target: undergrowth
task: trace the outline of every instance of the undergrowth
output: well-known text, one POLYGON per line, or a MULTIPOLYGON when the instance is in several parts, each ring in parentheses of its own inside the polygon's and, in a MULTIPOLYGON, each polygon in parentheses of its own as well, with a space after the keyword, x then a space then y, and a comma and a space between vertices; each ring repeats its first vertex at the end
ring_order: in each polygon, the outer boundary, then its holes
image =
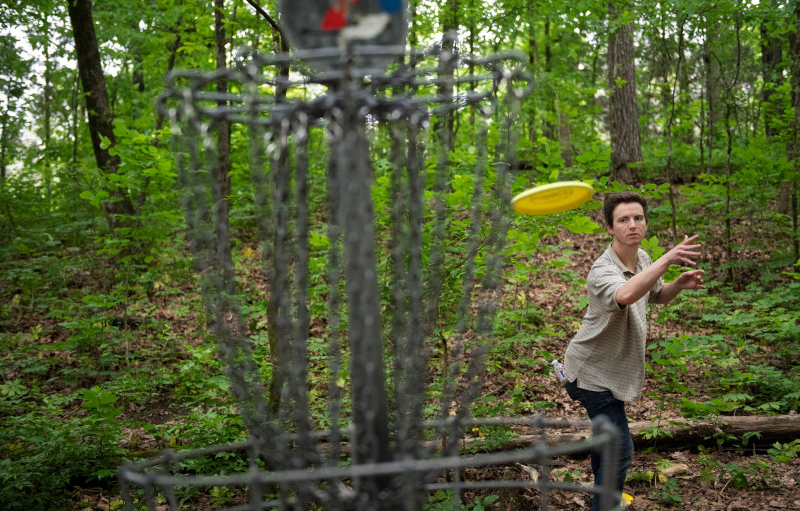
MULTIPOLYGON (((248 432, 232 403, 230 387, 213 341, 208 337, 202 303, 197 294, 192 266, 178 231, 159 242, 158 250, 121 260, 112 240, 97 235, 89 244, 74 233, 82 226, 69 223, 43 231, 36 230, 2 249, 0 297, 0 371, 0 499, 8 510, 59 508, 76 488, 99 487, 116 493, 116 468, 125 460, 142 459, 167 448, 188 449, 243 440, 248 432)), ((681 324, 682 335, 651 340, 648 374, 658 382, 657 400, 662 409, 676 408, 686 417, 723 417, 729 414, 783 414, 800 408, 800 356, 795 346, 800 335, 800 281, 774 268, 744 286, 712 278, 709 291, 681 297, 676 304, 656 309, 655 322, 681 324)), ((550 374, 550 360, 556 357, 554 339, 562 339, 576 328, 585 309, 584 276, 570 268, 574 257, 583 255, 567 244, 542 243, 558 229, 526 218, 512 226, 506 250, 508 257, 503 303, 494 323, 496 337, 485 366, 490 379, 503 382, 503 388, 479 397, 471 410, 476 417, 518 416, 546 412, 554 406, 527 383, 532 374, 550 374), (527 293, 531 285, 557 280, 561 294, 549 311, 536 304, 527 293)), ((331 426, 324 395, 330 379, 325 330, 310 337, 309 385, 315 424, 319 429, 331 426)), ((244 309, 253 332, 251 341, 264 378, 270 379, 269 342, 264 332, 266 303, 257 286, 249 282, 244 309)), ((739 469, 707 460, 708 470, 733 487, 767 470, 757 459, 739 469)), ((325 237, 318 233, 312 245, 311 279, 316 297, 326 295, 325 237)), ((227 473, 245 470, 245 461, 237 456, 197 460, 187 468, 198 473, 227 473)), ((514 436, 508 428, 485 428, 472 434, 481 438, 472 449, 488 450, 514 436)), ((797 445, 778 443, 763 465, 797 456, 797 445)), ((441 373, 433 374, 428 415, 437 413, 442 386, 441 373)), ((238 264, 246 269, 261 262, 245 243, 236 249, 238 264)), ((656 495, 666 505, 679 505, 675 490, 665 482, 656 495)), ((596 225, 564 219, 577 232, 596 233, 596 225)), ((664 239, 663 219, 668 212, 655 212, 652 229, 664 239)), ((456 293, 447 292, 440 306, 447 311, 457 310, 456 293)), ((345 389, 349 378, 346 354, 336 379, 345 389)), ((434 494, 427 507, 438 510, 451 496, 434 494)), ((310 307, 315 317, 325 313, 325 300, 316 298, 310 307)), ((467 505, 477 510, 493 501, 489 497, 467 505)), ((458 188, 454 200, 466 203, 469 194, 458 188)), ((655 238, 648 241, 650 250, 668 243, 655 238)), ((742 441, 717 436, 710 444, 742 441)), ((217 501, 229 501, 233 497, 218 490, 217 501)), ((346 426, 348 402, 344 395, 344 416, 338 418, 346 426)), ((453 268, 464 254, 453 252, 453 268)), ((650 433, 655 439, 664 431, 656 427, 650 433)))

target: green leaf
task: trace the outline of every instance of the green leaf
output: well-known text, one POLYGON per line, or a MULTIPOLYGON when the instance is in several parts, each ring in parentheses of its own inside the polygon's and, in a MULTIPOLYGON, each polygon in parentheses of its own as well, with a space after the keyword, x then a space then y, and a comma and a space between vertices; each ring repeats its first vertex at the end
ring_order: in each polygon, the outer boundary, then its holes
POLYGON ((573 232, 579 234, 589 234, 595 232, 600 229, 599 225, 586 216, 579 215, 570 217, 563 222, 563 226, 573 232))

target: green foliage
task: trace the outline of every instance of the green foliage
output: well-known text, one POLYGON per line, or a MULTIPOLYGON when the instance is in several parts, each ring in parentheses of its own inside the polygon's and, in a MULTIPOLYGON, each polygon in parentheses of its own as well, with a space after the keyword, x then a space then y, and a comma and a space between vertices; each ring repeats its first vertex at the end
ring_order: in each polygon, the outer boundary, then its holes
POLYGON ((114 393, 103 390, 95 386, 90 389, 83 389, 82 392, 84 402, 83 407, 90 412, 88 416, 92 419, 86 423, 89 427, 89 431, 99 438, 100 442, 113 443, 120 434, 120 428, 121 422, 115 418, 122 413, 123 409, 112 405, 120 399, 114 393))
POLYGON ((650 367, 660 378, 664 390, 683 393, 679 405, 687 416, 703 416, 723 414, 740 409, 750 413, 779 413, 796 409, 800 395, 800 378, 795 370, 791 368, 797 330, 798 304, 796 284, 790 282, 787 286, 765 289, 755 284, 745 293, 730 293, 730 301, 714 302, 713 312, 702 314, 702 320, 714 326, 716 333, 709 335, 681 335, 676 338, 668 338, 648 346, 653 352, 650 367), (694 403, 687 396, 695 391, 682 384, 682 376, 686 374, 689 366, 699 367, 713 384, 709 385, 719 396, 700 403, 694 403), (789 369, 785 370, 765 364, 747 362, 759 351, 759 346, 776 346, 775 353, 787 359, 789 369))
POLYGON ((721 491, 725 491, 729 485, 740 490, 768 487, 778 484, 775 478, 775 468, 773 464, 759 456, 747 457, 741 462, 732 461, 726 462, 717 461, 708 451, 701 447, 701 453, 700 462, 704 467, 701 477, 708 482, 714 479, 724 483, 721 491))
POLYGON ((645 471, 638 469, 628 473, 626 477, 626 484, 643 482, 644 483, 652 483, 655 479, 655 473, 652 471, 645 471))
POLYGON ((491 452, 508 443, 519 435, 507 427, 474 427, 472 433, 479 436, 470 445, 469 452, 473 453, 484 452, 491 452))
POLYGON ((641 244, 641 248, 648 252, 652 260, 655 261, 665 252, 664 248, 660 246, 658 240, 656 236, 653 236, 648 239, 643 239, 641 244))
MULTIPOLYGON (((220 444, 231 444, 244 441, 248 432, 245 427, 241 417, 232 406, 221 406, 215 409, 194 411, 171 424, 151 428, 154 435, 162 440, 171 448, 182 450, 195 449, 220 444)), ((193 457, 186 460, 181 464, 185 469, 204 474, 218 474, 241 473, 247 469, 247 460, 244 453, 226 451, 205 457, 193 457)))
POLYGON ((666 506, 675 507, 679 506, 683 504, 683 498, 679 492, 680 488, 677 482, 674 478, 670 478, 662 485, 661 489, 652 492, 651 496, 666 506))
POLYGON ((554 470, 552 475, 556 478, 562 478, 565 483, 570 483, 578 481, 583 474, 580 470, 574 469, 568 470, 554 470))
POLYGON ((8 510, 39 509, 51 509, 63 506, 68 490, 74 484, 97 482, 114 476, 124 453, 119 444, 121 434, 118 421, 113 419, 119 411, 111 406, 116 396, 101 392, 87 391, 85 406, 87 416, 63 421, 60 417, 62 406, 77 398, 77 395, 60 398, 45 394, 36 386, 26 388, 17 381, 11 385, 5 384, 0 395, 0 408, 5 415, 12 406, 18 411, 13 415, 6 415, 0 435, 0 498, 8 510), (33 409, 28 402, 20 399, 31 393, 45 404, 33 409))
POLYGON ((433 495, 429 495, 428 500, 422 508, 426 511, 483 511, 491 504, 500 498, 496 495, 490 495, 483 497, 475 497, 473 501, 465 503, 458 500, 455 494, 452 490, 437 490, 433 495))
POLYGON ((787 443, 776 442, 767 452, 776 462, 788 462, 800 454, 800 439, 796 439, 787 443))

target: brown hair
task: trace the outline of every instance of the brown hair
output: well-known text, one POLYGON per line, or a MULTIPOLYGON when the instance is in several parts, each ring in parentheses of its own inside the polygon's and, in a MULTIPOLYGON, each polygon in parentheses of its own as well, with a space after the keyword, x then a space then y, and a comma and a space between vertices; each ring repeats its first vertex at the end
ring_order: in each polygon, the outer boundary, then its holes
POLYGON ((618 205, 624 203, 639 203, 643 209, 646 221, 648 217, 648 208, 646 199, 637 193, 631 192, 620 192, 606 195, 604 202, 603 211, 605 220, 608 227, 613 227, 613 212, 618 205))

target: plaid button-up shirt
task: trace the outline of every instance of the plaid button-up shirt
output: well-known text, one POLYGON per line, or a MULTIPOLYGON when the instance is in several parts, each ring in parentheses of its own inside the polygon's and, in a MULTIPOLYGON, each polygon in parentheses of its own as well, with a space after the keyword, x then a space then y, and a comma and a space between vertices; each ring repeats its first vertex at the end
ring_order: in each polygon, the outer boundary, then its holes
POLYGON ((636 272, 631 272, 621 261, 609 244, 608 249, 596 260, 587 277, 588 309, 580 328, 569 344, 565 354, 565 368, 566 380, 576 381, 579 388, 594 391, 611 391, 615 398, 624 401, 632 401, 639 395, 643 384, 645 372, 646 326, 646 307, 648 302, 657 301, 664 280, 659 279, 650 292, 634 304, 623 306, 616 302, 616 291, 630 278, 648 267, 652 262, 648 254, 639 248, 636 272))

